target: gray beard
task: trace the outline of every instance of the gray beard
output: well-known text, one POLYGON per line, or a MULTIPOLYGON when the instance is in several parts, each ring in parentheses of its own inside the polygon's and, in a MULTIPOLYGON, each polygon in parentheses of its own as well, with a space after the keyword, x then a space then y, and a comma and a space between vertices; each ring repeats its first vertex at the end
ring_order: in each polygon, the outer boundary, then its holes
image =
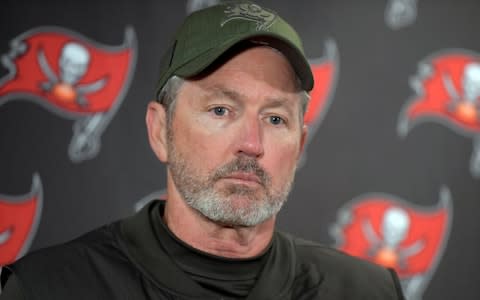
POLYGON ((285 202, 291 189, 294 177, 294 171, 279 190, 272 190, 270 177, 258 163, 256 159, 243 156, 237 158, 213 171, 212 175, 206 177, 201 175, 199 171, 193 168, 175 148, 173 134, 168 132, 168 146, 169 168, 175 186, 186 203, 205 217, 217 223, 228 226, 244 226, 249 227, 257 225, 277 214, 285 202), (221 190, 215 189, 215 182, 235 172, 246 172, 255 173, 260 180, 262 188, 253 189, 247 186, 239 184, 228 184, 221 190), (235 205, 238 200, 241 205, 235 205))

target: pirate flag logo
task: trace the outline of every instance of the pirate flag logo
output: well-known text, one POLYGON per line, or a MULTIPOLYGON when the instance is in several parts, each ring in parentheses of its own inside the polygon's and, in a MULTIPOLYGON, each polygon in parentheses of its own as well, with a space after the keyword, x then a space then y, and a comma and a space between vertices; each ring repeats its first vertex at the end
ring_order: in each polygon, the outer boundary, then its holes
POLYGON ((445 187, 441 189, 438 203, 432 207, 422 206, 416 206, 390 195, 380 194, 370 194, 355 199, 339 210, 337 223, 331 227, 331 233, 336 242, 336 248, 350 254, 396 270, 399 276, 406 299, 411 300, 418 300, 422 298, 423 293, 437 266, 445 248, 449 233, 452 215, 452 202, 449 190, 445 187))
MULTIPOLYGON (((309 132, 306 145, 310 143, 323 120, 333 99, 333 95, 335 90, 338 76, 339 64, 339 57, 337 47, 335 41, 331 39, 325 40, 324 51, 324 56, 317 58, 309 59, 310 66, 313 74, 315 84, 313 89, 310 93, 310 99, 304 117, 304 122, 309 128, 309 132)), ((300 163, 301 166, 306 160, 306 152, 304 150, 300 163)))
POLYGON ((415 94, 401 112, 397 130, 401 136, 406 136, 412 127, 418 123, 425 121, 437 121, 451 128, 461 134, 473 139, 473 152, 470 165, 470 169, 473 176, 480 177, 480 60, 477 54, 459 50, 455 51, 447 51, 443 54, 433 56, 420 63, 418 73, 410 82, 415 94))
POLYGON ((72 161, 77 162, 93 158, 99 152, 101 135, 118 109, 128 89, 133 72, 136 58, 136 41, 133 29, 126 28, 124 45, 114 47, 102 45, 89 40, 77 33, 60 28, 50 27, 39 27, 24 33, 11 41, 11 48, 10 52, 1 56, 1 63, 8 70, 8 74, 0 79, 0 105, 12 99, 27 99, 35 101, 58 115, 75 121, 73 127, 73 135, 69 148, 69 156, 72 161))
POLYGON ((310 94, 310 100, 304 118, 305 123, 315 130, 321 122, 325 116, 331 101, 333 97, 333 93, 335 89, 338 75, 339 63, 337 47, 334 41, 330 39, 325 41, 324 52, 324 57, 309 59, 310 66, 312 70, 315 84, 313 89, 310 94))
POLYGON ((39 175, 34 174, 31 190, 27 195, 18 196, 0 195, 0 267, 11 263, 25 254, 29 248, 37 230, 41 215, 43 200, 42 187, 39 175))

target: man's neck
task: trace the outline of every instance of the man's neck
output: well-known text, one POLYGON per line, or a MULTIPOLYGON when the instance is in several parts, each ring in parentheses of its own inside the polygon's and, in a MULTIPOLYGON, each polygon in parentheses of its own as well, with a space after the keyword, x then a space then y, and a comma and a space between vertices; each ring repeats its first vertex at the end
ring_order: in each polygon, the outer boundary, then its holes
POLYGON ((232 227, 216 223, 206 218, 194 209, 187 205, 176 191, 169 191, 168 199, 165 206, 164 221, 170 230, 180 239, 191 246, 202 251, 219 256, 231 258, 247 258, 260 255, 268 246, 272 238, 274 230, 275 218, 272 218, 261 224, 251 227, 232 227))

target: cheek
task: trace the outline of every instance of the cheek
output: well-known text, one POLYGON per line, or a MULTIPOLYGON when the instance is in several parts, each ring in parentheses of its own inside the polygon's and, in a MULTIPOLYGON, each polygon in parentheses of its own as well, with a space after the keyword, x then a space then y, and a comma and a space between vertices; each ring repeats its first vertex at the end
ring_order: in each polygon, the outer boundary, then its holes
POLYGON ((226 134, 221 134, 221 132, 213 131, 207 128, 203 125, 201 120, 196 120, 196 122, 182 123, 174 124, 173 131, 179 133, 174 135, 174 141, 176 148, 179 153, 190 161, 198 168, 200 166, 208 170, 214 170, 224 153, 227 143, 227 139, 226 134))
POLYGON ((270 144, 265 149, 265 162, 270 167, 268 167, 270 174, 273 178, 283 178, 288 175, 295 170, 299 153, 299 143, 296 143, 291 140, 289 142, 270 144))

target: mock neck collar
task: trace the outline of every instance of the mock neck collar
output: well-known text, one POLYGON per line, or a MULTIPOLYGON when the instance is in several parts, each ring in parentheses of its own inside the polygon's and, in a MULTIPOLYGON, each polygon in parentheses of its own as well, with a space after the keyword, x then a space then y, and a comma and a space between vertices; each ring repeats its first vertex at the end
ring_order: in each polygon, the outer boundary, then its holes
MULTIPOLYGON (((161 219, 165 201, 154 200, 135 215, 121 222, 121 231, 125 241, 125 245, 129 258, 151 279, 160 286, 182 296, 203 299, 211 299, 217 296, 203 288, 188 276, 174 261, 162 241, 165 237, 166 227, 161 219)), ((281 299, 288 291, 293 282, 295 275, 295 248, 292 241, 275 232, 269 250, 266 254, 265 262, 257 280, 247 299, 281 299)), ((191 247, 180 241, 177 245, 180 252, 191 247)), ((218 260, 232 260, 207 254, 209 259, 218 260)), ((204 256, 206 253, 196 250, 196 254, 204 256)), ((238 260, 239 264, 246 260, 238 260)))

